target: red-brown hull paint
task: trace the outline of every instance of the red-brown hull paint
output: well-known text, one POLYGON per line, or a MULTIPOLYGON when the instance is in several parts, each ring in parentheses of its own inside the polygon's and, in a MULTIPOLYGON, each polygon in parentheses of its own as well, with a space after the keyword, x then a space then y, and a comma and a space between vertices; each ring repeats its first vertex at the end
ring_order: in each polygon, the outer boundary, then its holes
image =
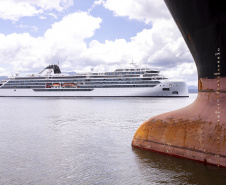
MULTIPOLYGON (((206 161, 202 161, 188 158, 180 156, 173 154, 166 153, 164 152, 160 152, 155 150, 144 148, 137 146, 131 146, 134 148, 146 150, 152 152, 163 154, 169 156, 171 156, 184 159, 188 160, 186 159, 197 162, 202 163, 205 165, 209 165, 216 166, 215 164, 210 163, 206 161)), ((219 165, 218 167, 222 168, 226 168, 226 166, 223 166, 219 165)))
POLYGON ((142 124, 135 134, 132 143, 133 146, 189 159, 219 166, 226 167, 226 116, 225 112, 226 108, 226 7, 223 0, 207 0, 203 1, 197 0, 164 0, 176 23, 195 61, 198 70, 199 86, 199 92, 196 101, 192 104, 182 109, 153 117, 142 124))
MULTIPOLYGON (((162 114, 149 119, 139 127, 135 134, 132 142, 132 146, 163 153, 179 157, 186 158, 205 163, 213 164, 219 166, 226 167, 226 114, 221 113, 221 110, 226 110, 226 86, 221 85, 221 90, 219 94, 216 87, 217 79, 199 79, 199 91, 198 96, 194 103, 182 109, 167 113, 162 114)), ((226 78, 221 78, 221 83, 226 85, 226 78)))

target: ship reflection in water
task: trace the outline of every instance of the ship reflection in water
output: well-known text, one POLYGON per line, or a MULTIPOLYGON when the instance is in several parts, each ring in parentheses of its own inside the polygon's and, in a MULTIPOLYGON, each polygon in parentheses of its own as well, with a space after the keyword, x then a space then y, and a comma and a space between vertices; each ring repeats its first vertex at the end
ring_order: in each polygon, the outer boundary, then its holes
POLYGON ((191 94, 189 98, 80 98, 0 98, 0 114, 1 118, 0 125, 0 184, 93 184, 216 184, 226 184, 226 171, 210 165, 206 165, 187 160, 138 149, 131 149, 131 140, 136 130, 144 120, 151 116, 183 107, 189 104, 195 100, 197 94, 191 94))
POLYGON ((153 182, 153 184, 171 184, 175 185, 186 184, 214 185, 221 185, 226 183, 226 171, 223 171, 218 168, 208 165, 201 165, 196 163, 196 162, 179 158, 168 156, 154 152, 149 151, 136 148, 132 149, 136 155, 137 163, 139 168, 139 172, 141 172, 147 182, 153 182))

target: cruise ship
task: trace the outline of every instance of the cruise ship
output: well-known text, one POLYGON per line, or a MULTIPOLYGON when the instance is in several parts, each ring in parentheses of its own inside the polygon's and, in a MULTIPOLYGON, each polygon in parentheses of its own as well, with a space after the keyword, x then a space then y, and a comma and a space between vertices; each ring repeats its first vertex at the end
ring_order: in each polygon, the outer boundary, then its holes
POLYGON ((89 73, 79 73, 75 75, 71 75, 62 73, 58 65, 50 65, 37 74, 31 74, 23 77, 18 74, 10 77, 6 80, 2 80, 0 83, 0 96, 3 97, 86 97, 90 96, 95 97, 167 97, 188 97, 188 90, 185 82, 171 81, 167 80, 164 76, 160 75, 160 71, 147 68, 143 68, 135 66, 133 67, 121 69, 117 69, 113 72, 103 72, 105 73, 93 72, 93 67, 89 73))

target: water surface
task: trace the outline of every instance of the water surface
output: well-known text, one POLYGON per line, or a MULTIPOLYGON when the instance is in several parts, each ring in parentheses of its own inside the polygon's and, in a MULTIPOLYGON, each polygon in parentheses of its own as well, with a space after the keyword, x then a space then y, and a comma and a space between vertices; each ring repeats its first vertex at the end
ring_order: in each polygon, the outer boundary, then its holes
POLYGON ((132 149, 131 142, 134 134, 138 127, 147 119, 158 114, 183 107, 189 104, 195 100, 197 94, 191 94, 190 98, 91 98, 0 98, 0 167, 0 184, 83 184, 196 184, 226 184, 226 169, 219 169, 215 166, 205 165, 192 161, 164 155, 139 149, 132 149))

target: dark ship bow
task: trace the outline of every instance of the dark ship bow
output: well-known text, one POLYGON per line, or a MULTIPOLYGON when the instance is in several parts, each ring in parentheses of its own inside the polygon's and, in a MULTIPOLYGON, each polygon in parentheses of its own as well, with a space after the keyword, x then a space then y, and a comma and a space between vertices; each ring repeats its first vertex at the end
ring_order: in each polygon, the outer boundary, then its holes
POLYGON ((192 104, 182 109, 153 117, 148 120, 139 127, 134 136, 132 143, 133 146, 185 158, 216 165, 226 167, 226 116, 225 112, 226 108, 226 37, 226 7, 223 3, 223 0, 165 0, 166 4, 183 36, 186 43, 195 61, 198 72, 198 86, 199 90, 197 100, 192 104))

